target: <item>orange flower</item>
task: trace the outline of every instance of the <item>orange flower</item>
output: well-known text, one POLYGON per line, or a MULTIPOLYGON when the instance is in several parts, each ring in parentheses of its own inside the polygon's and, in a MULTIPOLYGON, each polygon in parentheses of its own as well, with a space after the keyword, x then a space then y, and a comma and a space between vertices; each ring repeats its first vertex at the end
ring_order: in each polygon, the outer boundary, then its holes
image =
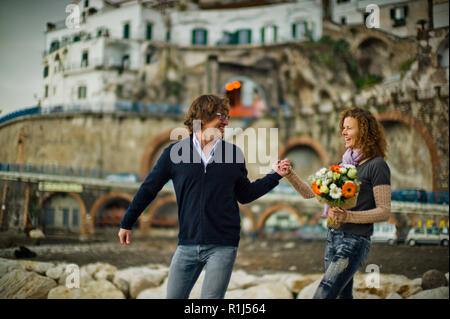
POLYGON ((343 167, 339 165, 334 165, 330 167, 330 170, 337 173, 340 173, 340 169, 343 167))
POLYGON ((318 195, 320 195, 323 193, 320 190, 320 186, 318 186, 316 182, 315 180, 312 186, 313 192, 318 195))
POLYGON ((342 193, 345 198, 349 198, 354 196, 356 192, 357 188, 355 184, 352 182, 346 182, 342 187, 342 193))

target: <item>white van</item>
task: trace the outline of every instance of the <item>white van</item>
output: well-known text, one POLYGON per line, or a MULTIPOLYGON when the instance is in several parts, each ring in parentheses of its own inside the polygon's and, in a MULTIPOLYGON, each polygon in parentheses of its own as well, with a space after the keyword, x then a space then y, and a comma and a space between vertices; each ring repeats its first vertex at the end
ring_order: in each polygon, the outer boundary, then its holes
POLYGON ((378 242, 387 243, 391 245, 397 244, 398 240, 398 236, 397 229, 395 225, 387 222, 383 222, 379 223, 374 223, 374 230, 370 240, 373 242, 378 242))
POLYGON ((449 238, 448 229, 445 227, 440 229, 434 228, 417 227, 410 230, 406 238, 406 243, 411 246, 418 244, 435 244, 439 245, 448 246, 449 238))

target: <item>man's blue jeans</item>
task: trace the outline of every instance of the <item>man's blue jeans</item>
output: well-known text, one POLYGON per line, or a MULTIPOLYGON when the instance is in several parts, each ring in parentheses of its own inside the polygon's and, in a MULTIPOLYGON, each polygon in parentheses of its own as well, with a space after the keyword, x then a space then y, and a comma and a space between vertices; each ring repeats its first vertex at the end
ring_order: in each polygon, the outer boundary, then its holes
POLYGON ((223 299, 225 295, 230 279, 237 252, 237 247, 231 246, 209 245, 179 245, 172 259, 169 271, 167 290, 167 299, 187 299, 204 266, 206 266, 204 279, 201 294, 201 299, 223 299))
POLYGON ((328 229, 327 240, 325 252, 325 273, 314 295, 313 299, 335 299, 339 297, 341 299, 353 299, 353 277, 356 272, 365 262, 368 256, 370 248, 370 238, 364 236, 343 232, 338 229, 328 229))

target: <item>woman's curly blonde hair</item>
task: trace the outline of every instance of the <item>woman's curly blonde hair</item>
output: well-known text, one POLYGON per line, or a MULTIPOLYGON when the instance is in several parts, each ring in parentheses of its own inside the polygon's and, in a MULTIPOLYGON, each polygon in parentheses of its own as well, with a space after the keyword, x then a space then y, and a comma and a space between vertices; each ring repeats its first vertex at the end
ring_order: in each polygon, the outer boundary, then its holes
POLYGON ((228 115, 230 110, 230 106, 229 101, 227 97, 221 97, 216 95, 210 94, 206 94, 198 97, 193 101, 190 107, 184 120, 184 125, 186 125, 191 133, 193 132, 193 120, 200 120, 204 123, 212 120, 217 117, 216 113, 220 113, 224 115, 228 115))
POLYGON ((384 129, 380 122, 378 121, 370 111, 357 107, 353 107, 343 111, 340 117, 340 129, 341 135, 344 128, 343 126, 345 118, 350 117, 354 118, 357 122, 359 131, 355 147, 360 149, 361 153, 363 154, 363 158, 369 158, 379 157, 386 158, 387 144, 384 129))

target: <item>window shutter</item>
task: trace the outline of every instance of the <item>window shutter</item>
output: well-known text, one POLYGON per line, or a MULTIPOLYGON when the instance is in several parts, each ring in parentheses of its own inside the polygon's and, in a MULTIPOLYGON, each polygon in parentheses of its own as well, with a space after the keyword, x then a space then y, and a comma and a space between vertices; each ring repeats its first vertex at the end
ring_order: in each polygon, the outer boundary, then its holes
POLYGON ((390 13, 390 15, 391 19, 395 19, 395 8, 391 8, 390 13))
POLYGON ((252 42, 252 30, 248 30, 248 43, 251 44, 252 42))
POLYGON ((194 45, 196 44, 196 40, 195 38, 196 34, 196 30, 194 28, 191 33, 191 44, 194 45))
POLYGON ((265 27, 262 27, 261 30, 261 43, 265 43, 265 27))
POLYGON ((409 10, 408 6, 404 6, 404 17, 405 19, 408 15, 408 8, 409 10))
POLYGON ((277 42, 278 38, 278 28, 277 26, 273 26, 274 34, 274 42, 277 42))
POLYGON ((208 43, 207 39, 208 35, 208 31, 207 30, 203 30, 204 37, 203 40, 203 44, 206 45, 207 45, 207 41, 208 43))
POLYGON ((296 39, 297 35, 296 34, 297 29, 297 25, 298 24, 294 23, 292 25, 292 38, 295 39, 296 39))

